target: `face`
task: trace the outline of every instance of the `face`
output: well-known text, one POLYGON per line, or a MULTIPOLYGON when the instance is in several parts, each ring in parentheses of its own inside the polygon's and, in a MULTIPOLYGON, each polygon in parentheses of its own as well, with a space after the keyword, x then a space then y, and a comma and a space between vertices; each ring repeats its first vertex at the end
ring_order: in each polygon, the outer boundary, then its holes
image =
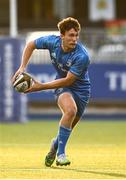
POLYGON ((62 33, 61 35, 62 43, 62 47, 65 52, 71 51, 71 50, 75 48, 76 45, 79 38, 79 32, 75 31, 76 30, 72 28, 72 30, 71 28, 68 32, 67 30, 64 35, 62 33))

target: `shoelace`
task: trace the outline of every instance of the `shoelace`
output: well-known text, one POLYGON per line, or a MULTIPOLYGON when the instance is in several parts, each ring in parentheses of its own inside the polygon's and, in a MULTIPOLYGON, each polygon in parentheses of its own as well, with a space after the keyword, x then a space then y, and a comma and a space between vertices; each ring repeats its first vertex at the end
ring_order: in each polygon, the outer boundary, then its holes
POLYGON ((58 156, 58 160, 59 159, 61 160, 66 159, 66 155, 64 154, 62 154, 58 156))

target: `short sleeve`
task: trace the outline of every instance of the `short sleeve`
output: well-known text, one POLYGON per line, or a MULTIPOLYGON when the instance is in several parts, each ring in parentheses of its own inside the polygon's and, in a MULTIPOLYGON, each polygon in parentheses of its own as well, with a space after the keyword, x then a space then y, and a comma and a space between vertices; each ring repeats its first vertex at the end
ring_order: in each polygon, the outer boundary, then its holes
POLYGON ((75 58, 74 62, 69 71, 79 77, 83 74, 84 71, 86 71, 90 61, 89 62, 89 58, 86 54, 85 56, 80 56, 76 57, 76 60, 75 58))
POLYGON ((52 35, 48 36, 41 37, 39 38, 34 41, 35 43, 36 49, 51 49, 53 45, 54 40, 54 36, 52 35))

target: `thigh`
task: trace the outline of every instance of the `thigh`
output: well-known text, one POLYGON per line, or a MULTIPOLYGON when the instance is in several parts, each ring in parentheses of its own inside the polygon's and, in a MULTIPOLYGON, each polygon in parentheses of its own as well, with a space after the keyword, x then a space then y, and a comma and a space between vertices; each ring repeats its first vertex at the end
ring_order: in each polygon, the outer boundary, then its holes
POLYGON ((77 107, 72 95, 70 92, 63 92, 63 93, 59 95, 57 102, 58 105, 62 112, 64 113, 71 110, 77 111, 77 107))
POLYGON ((89 97, 84 97, 82 101, 78 96, 74 95, 74 97, 77 107, 78 110, 76 115, 81 118, 82 118, 82 116, 88 103, 89 99, 89 97), (85 100, 85 101, 84 102, 84 100, 85 100))

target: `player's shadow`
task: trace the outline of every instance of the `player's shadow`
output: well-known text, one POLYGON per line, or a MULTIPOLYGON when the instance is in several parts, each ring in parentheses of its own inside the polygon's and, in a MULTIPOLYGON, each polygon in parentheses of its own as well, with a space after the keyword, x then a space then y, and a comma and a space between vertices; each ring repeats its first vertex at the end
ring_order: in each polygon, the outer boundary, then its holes
POLYGON ((76 172, 85 173, 95 174, 109 176, 114 177, 118 178, 116 177, 121 178, 126 178, 126 174, 119 173, 105 172, 98 171, 88 170, 82 170, 75 168, 70 168, 66 167, 68 168, 58 167, 51 167, 54 169, 58 169, 62 170, 60 169, 72 171, 76 172))

